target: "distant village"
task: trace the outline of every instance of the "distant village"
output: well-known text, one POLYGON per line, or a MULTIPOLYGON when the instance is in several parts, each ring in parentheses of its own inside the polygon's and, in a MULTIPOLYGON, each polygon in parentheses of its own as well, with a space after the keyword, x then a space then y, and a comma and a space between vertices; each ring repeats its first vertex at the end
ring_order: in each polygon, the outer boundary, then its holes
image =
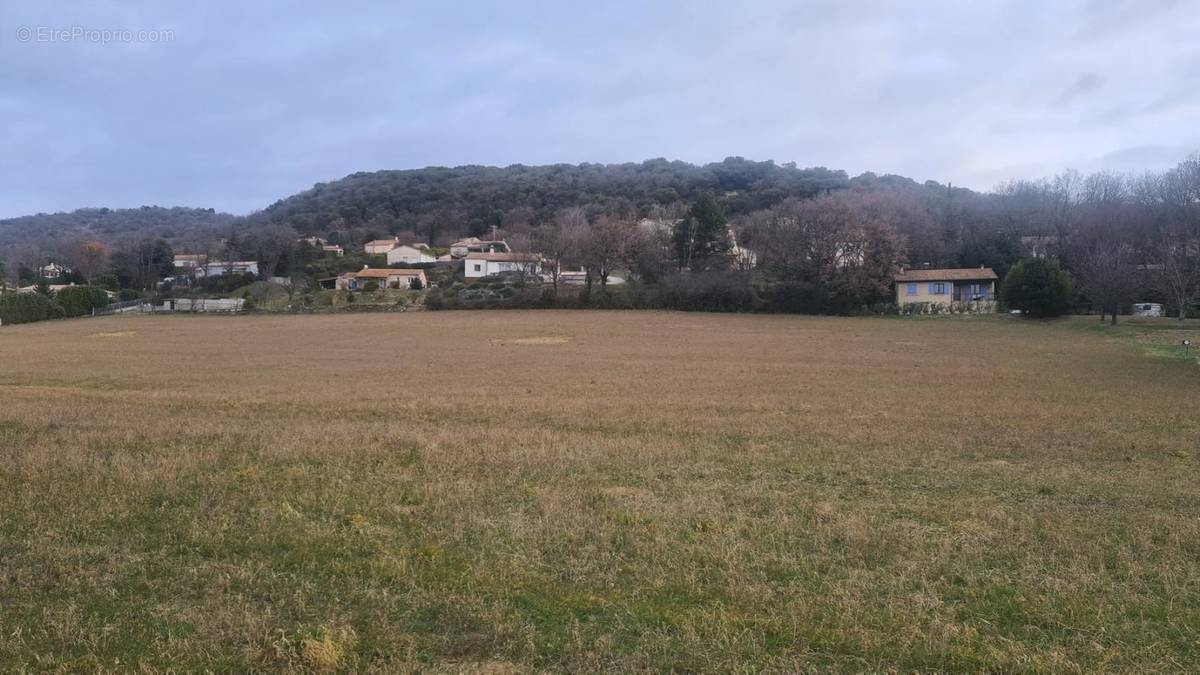
MULTIPOLYGON (((387 266, 370 266, 312 280, 315 289, 353 293, 369 293, 384 290, 421 291, 439 287, 431 278, 473 280, 506 279, 526 284, 560 284, 566 286, 584 286, 593 280, 585 266, 569 267, 538 252, 515 252, 505 239, 463 238, 440 250, 420 242, 404 242, 398 237, 366 241, 359 252, 364 260, 377 260, 387 266)), ((927 266, 919 269, 899 269, 894 278, 896 306, 943 304, 960 306, 961 311, 994 312, 998 277, 992 269, 984 267, 965 269, 932 269, 927 266)), ((296 285, 296 280, 265 274, 258 260, 223 260, 207 254, 186 252, 173 255, 173 272, 156 283, 158 289, 180 291, 202 286, 207 279, 235 278, 245 281, 256 280, 284 287, 296 285)), ((148 308, 157 311, 236 311, 245 308, 245 298, 198 298, 176 297, 163 299, 148 308)), ((74 272, 70 267, 51 261, 37 270, 39 282, 13 289, 20 293, 58 292, 77 284, 69 280, 74 272)), ((300 237, 296 244, 308 247, 319 257, 343 258, 348 254, 345 248, 316 235, 300 237)), ((727 252, 729 268, 753 268, 757 255, 734 242, 732 232, 727 252)), ((135 311, 148 309, 144 301, 128 301, 113 311, 135 311)), ((626 282, 619 274, 608 274, 604 282, 616 287, 626 282)), ((861 264, 861 260, 846 258, 841 265, 861 264)), ((105 291, 112 300, 118 295, 112 291, 105 291)))
MULTIPOLYGON (((146 240, 122 252, 119 265, 100 242, 82 241, 69 264, 52 258, 33 270, 22 266, 19 286, 0 285, 0 291, 47 299, 22 301, 21 311, 0 307, 0 320, 17 321, 94 313, 287 311, 508 308, 647 308, 835 314, 988 314, 1003 310, 1033 316, 1054 316, 1077 310, 1156 317, 1166 314, 1172 254, 1180 266, 1195 264, 1193 248, 1167 249, 1167 256, 1115 248, 1075 262, 1080 285, 1060 262, 1064 248, 1058 235, 1022 235, 1000 270, 989 265, 949 267, 903 264, 906 244, 887 223, 873 220, 873 204, 860 195, 842 193, 806 201, 789 200, 740 224, 740 238, 714 199, 705 196, 679 217, 634 219, 587 216, 572 208, 515 241, 492 230, 492 237, 471 236, 437 246, 398 234, 349 246, 344 234, 319 235, 276 232, 274 240, 229 238, 175 251, 162 240, 146 240), (56 299, 76 296, 65 306, 56 299)), ((1176 308, 1190 305, 1187 295, 1177 294, 1176 308)))

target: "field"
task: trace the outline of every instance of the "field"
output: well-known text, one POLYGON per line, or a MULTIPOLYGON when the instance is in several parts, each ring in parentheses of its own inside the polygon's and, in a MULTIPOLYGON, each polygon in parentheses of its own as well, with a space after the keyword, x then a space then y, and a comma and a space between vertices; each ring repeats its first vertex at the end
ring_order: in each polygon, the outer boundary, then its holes
POLYGON ((546 311, 218 317, 118 317, 0 328, 0 670, 519 670, 960 670, 1061 671, 1200 669, 1200 366, 1176 355, 1177 337, 1200 337, 1197 323, 1179 331, 1171 321, 1107 328, 1089 318, 1042 324, 1000 317, 920 320, 546 311))

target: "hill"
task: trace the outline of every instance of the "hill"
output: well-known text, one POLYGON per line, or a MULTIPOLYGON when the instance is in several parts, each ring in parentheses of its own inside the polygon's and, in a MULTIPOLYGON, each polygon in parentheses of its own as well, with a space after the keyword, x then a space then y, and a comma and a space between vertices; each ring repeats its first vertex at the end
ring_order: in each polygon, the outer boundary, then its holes
POLYGON ((251 226, 269 224, 289 226, 307 234, 362 230, 351 239, 362 239, 372 234, 410 231, 430 240, 482 234, 490 228, 543 221, 560 208, 591 205, 647 213, 654 207, 688 202, 707 192, 721 196, 730 214, 746 213, 773 205, 788 197, 810 197, 825 191, 849 187, 850 180, 844 171, 751 161, 736 157, 701 166, 658 158, 640 163, 489 167, 485 166, 438 167, 353 174, 333 183, 318 183, 314 188, 279 201, 248 219, 251 226))
MULTIPOLYGON (((851 179, 844 171, 730 157, 721 162, 699 165, 657 158, 639 163, 492 167, 486 166, 434 167, 356 173, 285 198, 245 217, 202 208, 144 206, 132 209, 88 208, 0 220, 0 248, 12 259, 33 260, 60 255, 83 239, 95 239, 115 248, 146 237, 165 239, 173 248, 185 248, 213 238, 283 229, 302 234, 317 234, 352 244, 374 237, 402 233, 433 243, 445 243, 458 237, 481 235, 493 227, 511 229, 546 221, 559 209, 575 206, 647 216, 658 208, 683 209, 701 194, 716 194, 728 214, 734 217, 770 207, 790 197, 807 198, 826 192, 850 188, 899 190, 941 196, 946 188, 933 182, 921 184, 904 177, 867 174, 851 179)), ((969 198, 980 196, 968 190, 954 189, 969 198)))
POLYGON ((0 220, 0 250, 17 257, 33 260, 45 256, 61 255, 82 240, 94 239, 113 246, 148 237, 162 238, 173 243, 184 244, 218 232, 226 232, 242 219, 233 215, 202 208, 144 206, 130 209, 84 208, 69 212, 32 215, 0 220))

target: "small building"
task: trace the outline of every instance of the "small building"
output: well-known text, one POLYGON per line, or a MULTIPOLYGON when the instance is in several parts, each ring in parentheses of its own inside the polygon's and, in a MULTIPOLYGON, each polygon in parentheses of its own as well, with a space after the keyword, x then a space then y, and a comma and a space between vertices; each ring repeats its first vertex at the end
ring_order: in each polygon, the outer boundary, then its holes
POLYGON ((327 244, 320 247, 323 253, 332 255, 336 257, 340 257, 344 256, 345 252, 343 247, 339 245, 329 245, 327 244))
POLYGON ((369 282, 373 281, 382 289, 411 289, 415 279, 422 288, 428 288, 428 283, 424 270, 416 269, 391 269, 365 268, 357 272, 344 273, 336 278, 335 288, 339 290, 360 291, 364 289, 369 282))
POLYGON ((393 248, 386 253, 388 265, 403 264, 409 264, 432 263, 436 261, 435 257, 431 255, 425 250, 420 249, 414 246, 402 245, 393 248))
POLYGON ((471 252, 465 256, 464 274, 465 278, 480 278, 508 272, 520 273, 536 277, 541 271, 541 256, 536 254, 471 252))
POLYGON ((1158 303, 1135 303, 1133 307, 1132 315, 1139 317, 1161 317, 1165 316, 1163 305, 1158 303))
POLYGON ((369 241, 364 246, 364 252, 369 255, 384 255, 400 244, 399 240, 395 237, 391 239, 382 239, 369 241))
POLYGON ((978 311, 994 311, 997 275, 991 268, 980 267, 963 269, 921 269, 903 270, 894 276, 896 284, 896 302, 899 307, 916 303, 944 304, 961 303, 980 303, 973 307, 978 311))
POLYGON ((504 240, 481 240, 474 237, 470 237, 452 243, 450 247, 450 255, 454 258, 463 258, 472 253, 508 253, 512 251, 504 240))
POLYGON ((54 262, 51 262, 38 268, 39 275, 43 278, 48 279, 57 279, 70 274, 72 270, 67 267, 54 262))

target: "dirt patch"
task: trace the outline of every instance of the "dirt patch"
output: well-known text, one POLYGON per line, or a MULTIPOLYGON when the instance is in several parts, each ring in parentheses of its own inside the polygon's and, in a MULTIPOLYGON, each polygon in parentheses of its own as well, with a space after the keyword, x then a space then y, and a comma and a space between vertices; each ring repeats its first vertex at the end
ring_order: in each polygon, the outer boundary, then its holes
POLYGON ((520 338, 504 339, 495 339, 491 341, 495 344, 516 345, 551 345, 566 344, 573 339, 569 336, 556 335, 558 336, 541 336, 520 338))
POLYGON ((109 338, 130 337, 136 335, 136 331, 116 331, 114 332, 103 332, 90 334, 89 337, 98 338, 109 338))

